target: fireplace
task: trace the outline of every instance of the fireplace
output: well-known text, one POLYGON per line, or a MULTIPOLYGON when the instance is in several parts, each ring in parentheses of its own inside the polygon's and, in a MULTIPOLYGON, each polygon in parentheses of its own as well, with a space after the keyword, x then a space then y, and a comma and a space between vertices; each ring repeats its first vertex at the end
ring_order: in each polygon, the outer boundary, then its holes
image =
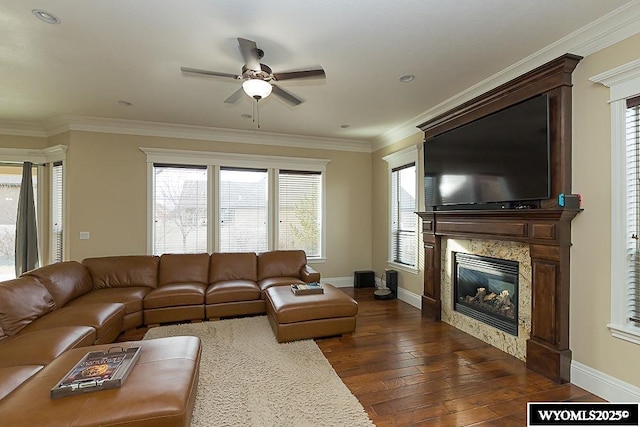
POLYGON ((454 261, 453 274, 453 306, 454 310, 512 335, 518 336, 518 262, 457 252, 453 252, 454 261))

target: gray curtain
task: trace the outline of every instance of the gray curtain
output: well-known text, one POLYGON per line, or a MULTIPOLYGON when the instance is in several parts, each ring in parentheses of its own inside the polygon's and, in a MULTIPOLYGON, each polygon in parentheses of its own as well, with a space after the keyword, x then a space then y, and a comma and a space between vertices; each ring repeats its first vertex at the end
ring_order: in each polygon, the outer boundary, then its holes
POLYGON ((16 277, 20 276, 24 272, 34 269, 38 266, 38 250, 37 233, 36 216, 32 177, 32 163, 26 161, 23 165, 22 178, 18 203, 16 226, 15 253, 15 261, 16 277))

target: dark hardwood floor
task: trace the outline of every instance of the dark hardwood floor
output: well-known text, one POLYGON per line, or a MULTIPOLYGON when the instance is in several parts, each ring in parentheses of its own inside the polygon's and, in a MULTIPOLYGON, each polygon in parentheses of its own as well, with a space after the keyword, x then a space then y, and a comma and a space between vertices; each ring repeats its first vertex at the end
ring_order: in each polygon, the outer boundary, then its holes
POLYGON ((526 426, 526 403, 532 401, 603 401, 573 384, 557 384, 527 369, 523 362, 443 322, 436 322, 422 317, 419 309, 398 300, 381 301, 373 299, 373 288, 340 288, 360 302, 356 332, 348 336, 317 340, 318 345, 343 381, 361 403, 377 426, 405 426, 409 425, 444 426, 526 426))
MULTIPOLYGON (((380 301, 373 298, 373 288, 340 288, 345 292, 355 298, 359 304, 356 332, 347 336, 315 340, 345 384, 359 400, 377 426, 526 426, 526 403, 532 401, 603 401, 573 384, 558 384, 527 369, 523 362, 443 322, 436 322, 422 317, 420 310, 399 300, 380 301)), ((140 328, 120 336, 118 341, 137 340, 143 337, 148 328, 140 328)))

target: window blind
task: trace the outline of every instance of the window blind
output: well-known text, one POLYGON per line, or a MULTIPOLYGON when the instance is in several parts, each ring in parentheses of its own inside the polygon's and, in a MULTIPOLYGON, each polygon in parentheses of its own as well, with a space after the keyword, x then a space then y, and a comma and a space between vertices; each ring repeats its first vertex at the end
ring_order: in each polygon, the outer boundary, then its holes
POLYGON ((391 170, 391 251, 392 261, 398 263, 413 267, 416 267, 417 243, 416 245, 417 216, 415 215, 416 205, 416 169, 415 162, 395 168, 391 170))
POLYGON ((320 172, 293 171, 280 170, 278 176, 278 245, 279 249, 301 249, 305 251, 308 257, 321 257, 321 231, 322 219, 321 192, 322 176, 320 172))
POLYGON ((640 163, 639 159, 640 133, 640 96, 627 99, 626 122, 626 173, 627 179, 626 183, 627 205, 627 258, 628 262, 627 277, 627 287, 629 320, 640 326, 640 273, 639 238, 640 232, 639 228, 640 222, 639 218, 640 212, 639 200, 640 192, 640 163))
POLYGON ((207 220, 208 215, 207 206, 207 166, 195 166, 154 164, 153 173, 153 214, 154 218, 153 241, 153 254, 158 255, 165 253, 200 253, 207 252, 207 235, 208 231, 207 220))
POLYGON ((52 163, 51 176, 51 199, 50 203, 51 215, 51 230, 50 237, 51 241, 50 248, 51 248, 50 259, 51 263, 62 262, 64 257, 63 254, 63 202, 64 198, 63 189, 63 178, 64 170, 62 161, 52 163))
POLYGON ((261 252, 268 250, 268 175, 266 169, 253 169, 231 168, 221 167, 220 172, 219 220, 220 248, 221 252, 261 252))

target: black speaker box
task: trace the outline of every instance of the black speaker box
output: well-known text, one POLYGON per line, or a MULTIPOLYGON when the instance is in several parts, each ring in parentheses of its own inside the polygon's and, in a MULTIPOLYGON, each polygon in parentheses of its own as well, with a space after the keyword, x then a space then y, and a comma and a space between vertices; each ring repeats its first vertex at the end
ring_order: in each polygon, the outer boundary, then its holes
POLYGON ((398 282, 398 272, 395 270, 386 270, 385 275, 386 287, 390 289, 393 293, 393 294, 397 296, 398 282))
POLYGON ((375 287, 375 275, 374 271, 354 271, 354 288, 360 288, 375 287))

